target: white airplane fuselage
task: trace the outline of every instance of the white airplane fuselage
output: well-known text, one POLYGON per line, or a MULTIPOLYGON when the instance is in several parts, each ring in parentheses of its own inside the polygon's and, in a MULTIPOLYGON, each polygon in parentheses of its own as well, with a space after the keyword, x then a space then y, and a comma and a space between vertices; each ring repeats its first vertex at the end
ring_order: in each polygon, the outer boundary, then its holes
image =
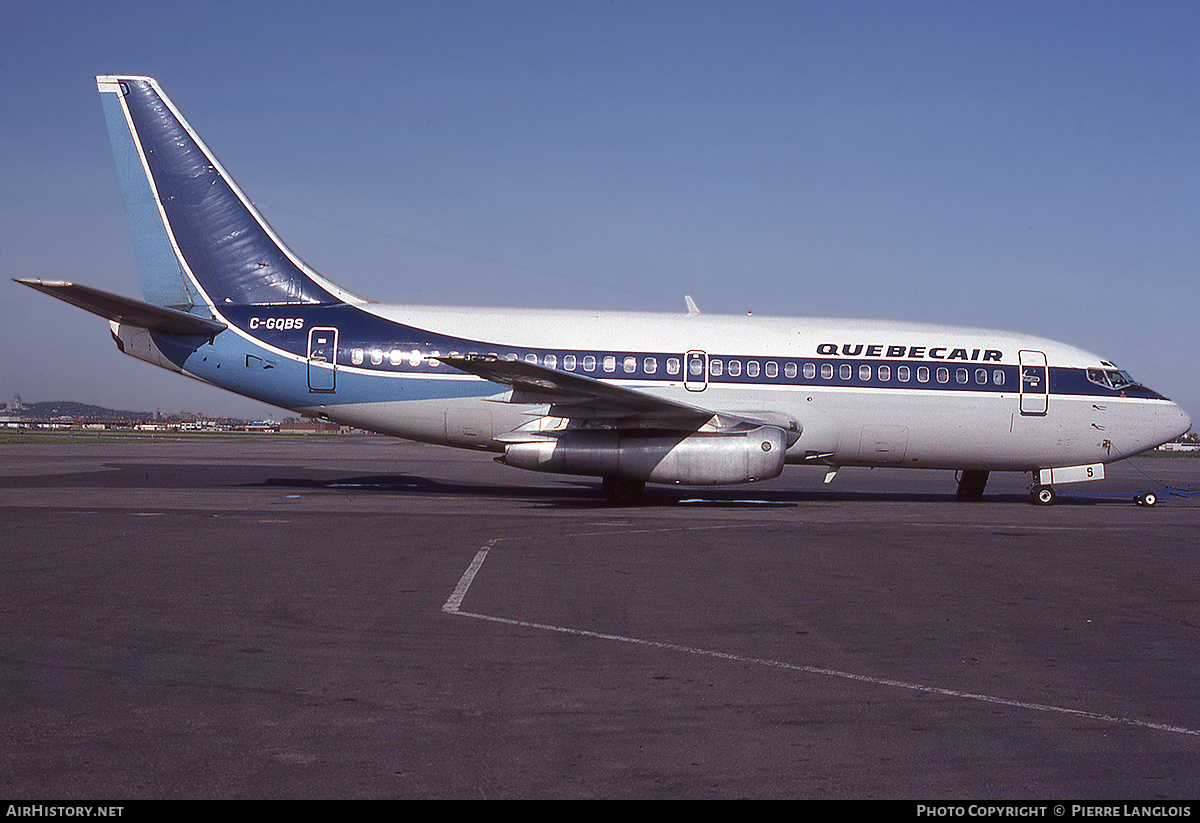
POLYGON ((316 308, 261 307, 249 315, 228 350, 217 341, 200 347, 178 366, 189 375, 301 413, 407 439, 504 452, 496 437, 544 416, 546 403, 512 403, 493 385, 440 363, 437 358, 478 353, 545 364, 549 355, 557 368, 611 381, 654 395, 741 414, 776 412, 799 421, 802 432, 786 451, 788 463, 1024 471, 1050 467, 1111 462, 1143 452, 1186 431, 1191 422, 1174 403, 1148 393, 1109 389, 1085 380, 1087 369, 1116 371, 1092 353, 1046 339, 978 329, 890 322, 718 315, 556 311, 367 304, 354 309, 395 326, 394 338, 354 337, 351 322, 316 308), (1020 353, 1046 359, 1044 383, 1076 375, 1077 393, 1022 387, 1020 353), (302 352, 312 328, 334 330, 338 338, 336 360, 312 365, 302 352), (274 333, 294 343, 269 345, 251 333, 286 315, 301 327, 274 333), (704 354, 704 372, 687 381, 682 373, 688 352, 704 354), (255 350, 270 363, 270 381, 263 380, 263 367, 243 363, 255 350), (329 373, 319 389, 310 388, 309 369, 329 373), (400 330, 431 328, 438 334, 400 334, 400 330))

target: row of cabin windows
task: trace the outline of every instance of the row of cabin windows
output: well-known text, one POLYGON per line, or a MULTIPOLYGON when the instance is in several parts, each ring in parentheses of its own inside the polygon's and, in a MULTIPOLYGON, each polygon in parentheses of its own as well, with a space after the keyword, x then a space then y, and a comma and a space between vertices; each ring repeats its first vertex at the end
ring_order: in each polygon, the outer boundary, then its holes
MULTIPOLYGON (((954 379, 957 384, 968 384, 973 379, 976 385, 993 384, 999 386, 1005 383, 1004 371, 1000 369, 989 370, 984 368, 975 369, 973 377, 968 368, 957 368, 954 372, 954 379)), ((874 376, 881 382, 891 382, 893 378, 893 367, 888 365, 874 367, 869 364, 859 364, 858 369, 858 379, 863 382, 870 382, 874 376)), ((726 365, 721 359, 709 359, 710 376, 719 377, 725 372, 732 377, 741 376, 743 367, 740 360, 730 360, 726 365)), ((916 381, 920 383, 929 383, 932 375, 939 383, 949 383, 951 378, 950 368, 944 367, 938 368, 933 373, 926 365, 915 368, 916 381)), ((894 369, 895 381, 904 383, 911 382, 914 373, 911 366, 899 366, 894 369)), ((836 369, 840 380, 850 380, 854 375, 854 366, 844 362, 836 369)), ((834 378, 835 368, 833 363, 823 363, 819 365, 821 379, 830 380, 834 378)), ((773 361, 767 361, 761 369, 767 378, 775 378, 779 372, 778 365, 773 361)), ((750 360, 745 363, 745 374, 749 377, 757 377, 760 373, 759 361, 750 360)), ((803 364, 804 379, 817 379, 818 365, 812 362, 803 364)), ((791 379, 797 376, 796 363, 784 363, 784 376, 791 379)))
MULTIPOLYGON (((386 354, 386 358, 390 366, 400 366, 407 360, 410 366, 420 366, 424 358, 423 353, 415 349, 410 352, 404 352, 396 348, 386 354)), ((375 366, 382 365, 385 359, 385 353, 382 349, 372 349, 368 354, 361 348, 352 348, 351 353, 351 364, 356 365, 362 365, 368 356, 370 364, 375 366)), ((439 365, 438 361, 431 361, 431 365, 435 366, 439 365)), ((431 352, 430 357, 437 356, 438 352, 431 352)))
MULTIPOLYGON (((990 372, 985 368, 975 368, 973 375, 968 368, 961 367, 954 370, 954 382, 963 386, 973 381, 978 385, 991 385, 1002 386, 1005 382, 1005 372, 1001 369, 994 369, 990 372)), ((914 369, 917 383, 929 383, 932 376, 939 384, 948 384, 951 380, 951 370, 947 367, 940 367, 933 371, 928 366, 921 366, 914 369)), ((908 366, 899 366, 894 369, 896 382, 906 383, 912 381, 914 370, 908 366)), ((879 382, 891 382, 893 377, 893 367, 886 365, 879 365, 875 373, 879 382)), ((838 377, 843 380, 850 380, 855 372, 851 364, 842 364, 838 370, 838 377)), ((870 381, 872 377, 872 366, 865 364, 858 366, 858 376, 860 381, 870 381)), ((833 380, 834 372, 833 364, 823 363, 820 368, 822 379, 833 380)), ((810 379, 815 378, 817 369, 815 364, 807 363, 804 368, 804 376, 810 379)))
MULTIPOLYGON (((373 349, 368 352, 361 348, 352 348, 350 355, 351 365, 362 365, 365 361, 376 366, 382 365, 386 359, 390 366, 401 366, 406 360, 410 366, 420 366, 426 356, 418 350, 407 352, 395 348, 387 353, 380 349, 373 349)), ((599 359, 592 354, 581 357, 569 354, 562 357, 562 368, 567 371, 575 371, 578 367, 587 372, 594 372, 598 366, 605 372, 614 374, 618 368, 618 358, 610 355, 599 359)), ((619 361, 621 370, 628 375, 638 371, 638 357, 626 356, 619 361)), ((642 368, 645 374, 655 374, 658 370, 658 358, 645 356, 642 361, 642 368)), ((680 358, 667 358, 665 364, 666 374, 674 376, 680 374, 680 358)), ((558 355, 548 354, 542 358, 542 365, 552 369, 559 368, 558 355)), ((434 351, 429 353, 429 364, 436 367, 439 363, 440 352, 434 351)), ((538 364, 538 355, 530 353, 525 355, 524 360, 532 364, 538 364)), ((506 356, 509 360, 518 360, 518 355, 511 353, 506 356)), ((459 356, 460 352, 451 352, 450 356, 459 356)))
MULTIPOLYGON (((593 355, 578 356, 570 354, 562 356, 562 368, 569 372, 581 367, 584 372, 594 372, 598 365, 605 373, 616 373, 619 359, 611 355, 599 359, 593 355)), ((976 385, 1005 385, 1005 375, 1003 369, 976 368, 973 375, 969 369, 961 367, 954 370, 954 382, 963 386, 973 380, 976 385)), ((743 372, 743 361, 711 358, 708 364, 710 377, 740 377, 743 372)), ((780 370, 778 362, 749 360, 744 363, 745 376, 755 378, 762 374, 771 379, 778 377, 780 370)), ((861 363, 858 367, 858 379, 863 382, 871 381, 874 375, 880 382, 892 382, 894 368, 885 364, 876 367, 861 363)), ((938 383, 947 384, 952 379, 949 367, 940 367, 933 371, 927 366, 919 366, 914 370, 917 383, 927 383, 934 377, 938 383)), ((426 357, 417 349, 409 352, 393 349, 385 357, 391 366, 401 366, 406 360, 410 366, 419 366, 426 357)), ((374 349, 367 353, 360 347, 351 350, 351 364, 360 366, 367 356, 372 365, 383 365, 385 354, 382 349, 374 349)), ((620 358, 620 368, 624 373, 633 374, 638 371, 638 358, 631 355, 620 358)), ((910 366, 894 367, 895 381, 902 383, 912 382, 914 371, 910 366)), ((641 362, 643 373, 652 375, 658 372, 658 358, 645 356, 641 362)), ((680 358, 670 357, 664 362, 666 375, 677 376, 680 372, 681 362, 680 358)), ((840 380, 850 380, 854 375, 854 366, 844 362, 836 369, 840 380)), ((819 365, 820 377, 825 380, 833 380, 835 372, 834 364, 826 362, 819 365)), ((795 379, 800 370, 795 362, 786 362, 783 367, 784 377, 795 379)), ((558 355, 548 354, 542 357, 541 365, 551 369, 559 368, 558 355)), ((818 364, 803 363, 804 379, 817 379, 818 364)), ((690 363, 693 376, 700 377, 702 370, 699 360, 690 363)), ((527 363, 538 365, 538 355, 529 352, 524 358, 527 363)), ((431 359, 429 365, 438 366, 439 360, 431 359)), ((440 352, 431 352, 429 358, 437 358, 440 352)), ((507 359, 516 360, 517 354, 509 354, 507 359)), ((451 356, 457 356, 459 352, 451 352, 451 356)))

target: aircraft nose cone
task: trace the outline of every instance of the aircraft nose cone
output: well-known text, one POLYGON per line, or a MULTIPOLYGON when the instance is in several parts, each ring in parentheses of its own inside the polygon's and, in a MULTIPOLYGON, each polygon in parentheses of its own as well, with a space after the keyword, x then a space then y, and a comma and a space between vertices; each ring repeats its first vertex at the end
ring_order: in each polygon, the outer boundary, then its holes
POLYGON ((1137 423, 1129 432, 1131 436, 1122 442, 1122 451, 1127 457, 1155 448, 1178 438, 1190 430, 1192 422, 1188 414, 1176 404, 1169 402, 1158 402, 1142 407, 1136 417, 1137 423))
POLYGON ((1188 414, 1179 406, 1173 404, 1164 414, 1168 418, 1169 426, 1174 433, 1168 438, 1172 440, 1185 434, 1191 429, 1192 421, 1188 414))
POLYGON ((1155 440, 1157 445, 1173 441, 1188 432, 1192 425, 1192 421, 1188 414, 1180 407, 1173 402, 1159 407, 1154 415, 1152 426, 1155 440))

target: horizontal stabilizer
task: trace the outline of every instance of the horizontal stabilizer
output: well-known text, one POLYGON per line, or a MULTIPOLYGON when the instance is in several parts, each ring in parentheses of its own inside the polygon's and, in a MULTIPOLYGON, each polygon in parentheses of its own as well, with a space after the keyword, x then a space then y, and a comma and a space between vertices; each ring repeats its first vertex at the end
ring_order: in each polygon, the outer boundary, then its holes
POLYGON ((219 321, 201 317, 181 311, 120 296, 89 287, 68 282, 16 279, 16 281, 110 320, 127 325, 170 334, 211 336, 225 329, 226 325, 219 321))

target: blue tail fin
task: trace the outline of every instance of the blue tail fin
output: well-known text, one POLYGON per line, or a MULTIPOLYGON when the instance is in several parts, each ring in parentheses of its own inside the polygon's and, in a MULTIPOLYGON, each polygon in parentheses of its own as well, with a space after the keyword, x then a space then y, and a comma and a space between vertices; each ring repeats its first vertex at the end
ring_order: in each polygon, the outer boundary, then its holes
POLYGON ((221 305, 361 302, 313 272, 281 242, 151 77, 99 76, 97 80, 127 208, 145 295, 149 303, 184 308, 204 302, 219 312, 221 305))

